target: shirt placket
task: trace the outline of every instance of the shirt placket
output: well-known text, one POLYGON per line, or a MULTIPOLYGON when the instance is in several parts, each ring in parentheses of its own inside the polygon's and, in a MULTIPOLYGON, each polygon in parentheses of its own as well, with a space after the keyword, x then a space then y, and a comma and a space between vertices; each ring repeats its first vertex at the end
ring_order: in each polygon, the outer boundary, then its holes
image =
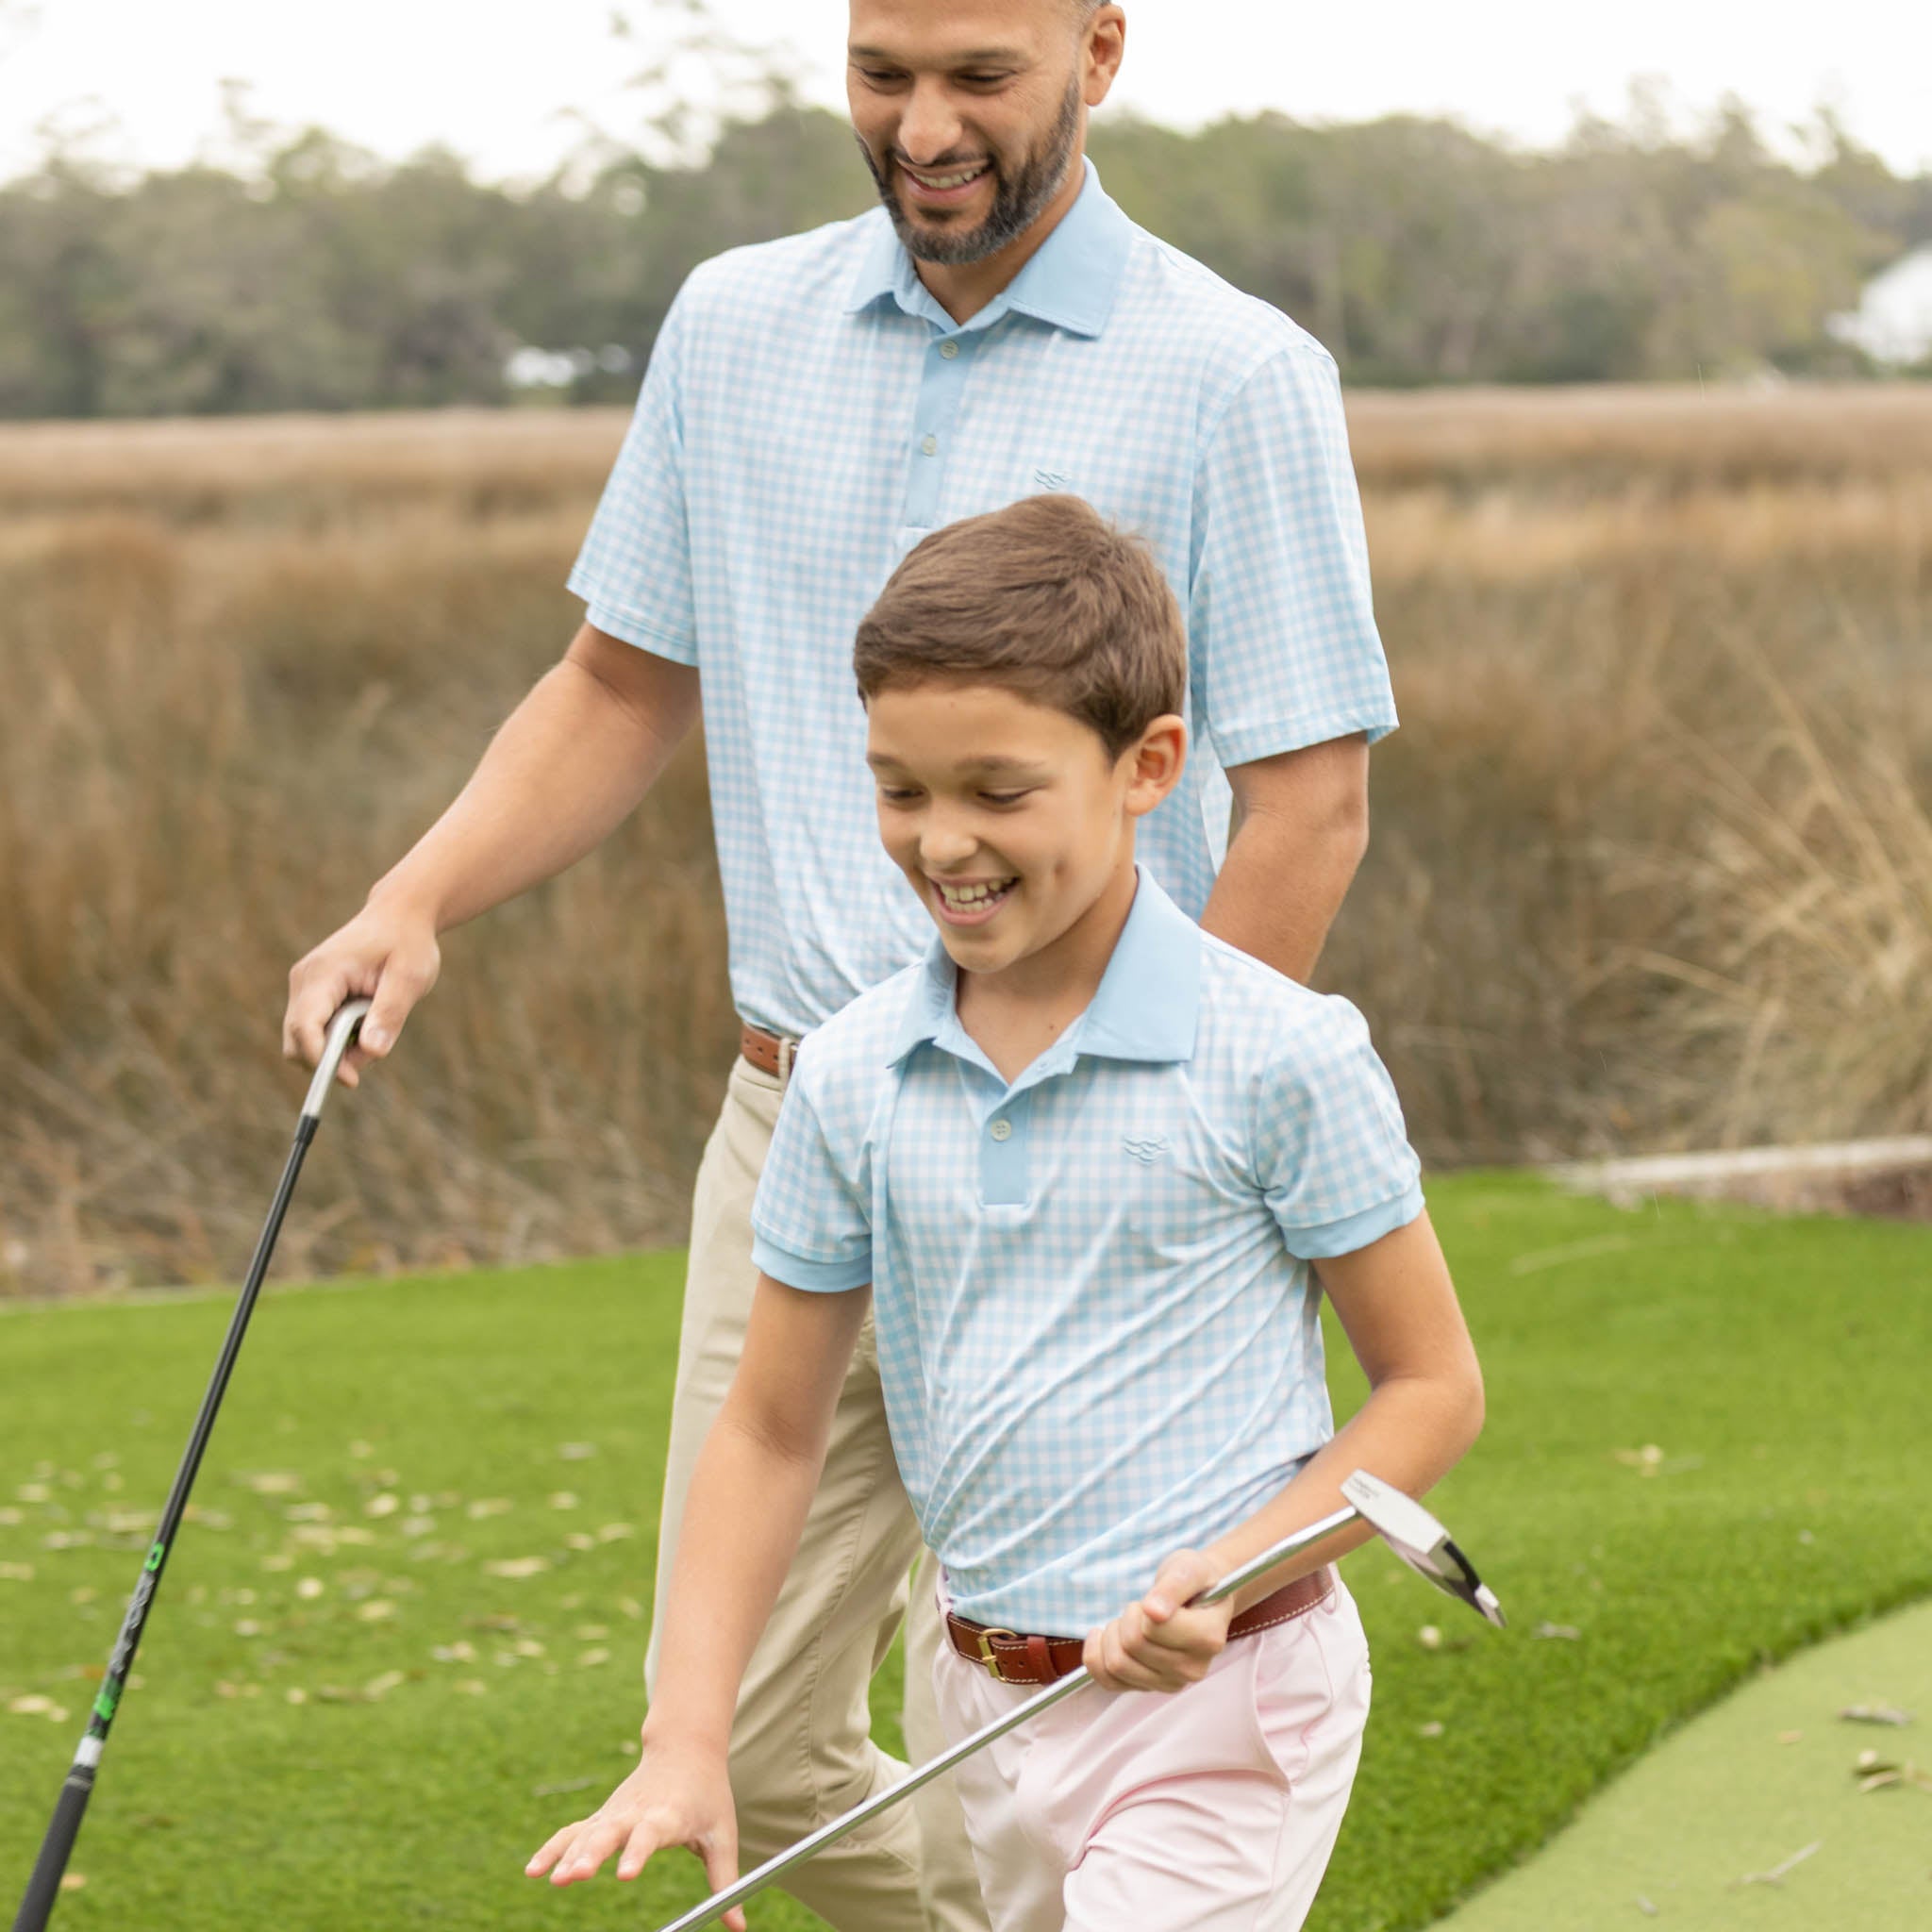
POLYGON ((939 525, 948 461, 953 450, 970 367, 985 338, 983 328, 951 332, 936 331, 924 355, 910 455, 903 519, 908 540, 913 541, 939 525))

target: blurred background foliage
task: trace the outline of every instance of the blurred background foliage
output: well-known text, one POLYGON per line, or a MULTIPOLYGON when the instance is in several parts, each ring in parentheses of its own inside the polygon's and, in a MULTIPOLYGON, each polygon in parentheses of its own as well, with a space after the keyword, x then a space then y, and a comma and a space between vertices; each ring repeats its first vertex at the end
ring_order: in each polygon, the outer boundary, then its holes
MULTIPOLYGON (((842 118, 801 101, 768 70, 741 79, 721 115, 694 135, 681 99, 651 104, 649 74, 640 76, 645 125, 629 145, 596 135, 552 179, 518 188, 482 181, 447 151, 387 161, 317 129, 293 131, 253 121, 238 90, 221 162, 127 175, 91 157, 86 140, 53 145, 37 171, 0 189, 0 416, 26 419, 499 404, 516 396, 508 363, 519 348, 589 351, 548 394, 585 404, 627 399, 671 298, 691 266, 713 252, 860 212, 873 194, 842 118)), ((1932 241, 1932 175, 1902 179, 1822 111, 1792 154, 1771 143, 1735 102, 1686 134, 1639 93, 1623 122, 1583 121, 1559 151, 1524 152, 1443 121, 1399 116, 1363 125, 1306 125, 1274 114, 1224 121, 1191 134, 1122 118, 1097 125, 1091 148, 1109 190, 1137 219, 1312 328, 1356 384, 1534 383, 1868 373, 1861 352, 1829 330, 1873 274, 1932 241)))

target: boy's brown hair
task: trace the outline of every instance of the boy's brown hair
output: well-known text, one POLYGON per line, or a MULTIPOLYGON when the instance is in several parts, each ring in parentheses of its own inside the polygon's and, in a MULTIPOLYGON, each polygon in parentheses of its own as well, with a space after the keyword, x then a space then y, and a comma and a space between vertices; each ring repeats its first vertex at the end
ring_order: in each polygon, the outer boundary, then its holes
POLYGON ((1174 595, 1146 544, 1109 526, 1084 500, 1069 494, 1045 494, 948 525, 925 538, 902 562, 858 629, 853 661, 860 693, 868 703, 880 691, 941 679, 999 686, 1072 716, 1094 730, 1114 759, 1158 717, 1183 709, 1187 677, 1186 632, 1174 595))

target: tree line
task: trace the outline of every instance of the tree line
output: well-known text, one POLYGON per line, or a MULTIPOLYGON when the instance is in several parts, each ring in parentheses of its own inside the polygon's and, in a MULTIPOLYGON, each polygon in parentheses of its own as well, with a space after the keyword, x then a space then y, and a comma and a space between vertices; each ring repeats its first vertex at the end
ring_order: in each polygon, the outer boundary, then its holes
MULTIPOLYGON (((518 348, 581 349, 558 392, 578 403, 627 398, 678 283, 706 255, 860 211, 873 193, 843 120, 781 92, 720 129, 700 165, 610 151, 531 188, 489 183, 445 151, 384 161, 321 130, 273 133, 247 159, 122 176, 68 151, 0 188, 0 416, 20 419, 498 404, 513 398, 509 360, 518 348)), ((1226 120, 1191 134, 1127 119, 1096 125, 1091 147, 1110 192, 1144 225, 1309 326, 1357 384, 1527 383, 1871 373, 1859 352, 1828 328, 1874 271, 1932 239, 1932 174, 1901 178, 1825 113, 1809 128, 1806 159, 1777 152, 1736 104, 1690 134, 1654 125, 1639 105, 1625 122, 1584 121, 1556 151, 1526 152, 1447 121, 1410 117, 1313 126, 1273 114, 1226 120)))

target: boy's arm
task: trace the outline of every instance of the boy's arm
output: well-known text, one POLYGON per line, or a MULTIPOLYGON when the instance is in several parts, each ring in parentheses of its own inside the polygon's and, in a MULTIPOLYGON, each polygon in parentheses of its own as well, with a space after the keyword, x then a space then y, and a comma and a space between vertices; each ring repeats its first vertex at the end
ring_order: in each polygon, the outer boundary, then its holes
POLYGON ((1088 1640, 1086 1662, 1108 1689, 1174 1690, 1199 1678, 1221 1648, 1232 1615, 1372 1539, 1374 1531, 1358 1522, 1309 1547, 1220 1605, 1186 1611, 1187 1600, 1289 1534, 1345 1506, 1340 1482, 1361 1467, 1410 1495, 1421 1496, 1448 1472, 1476 1439, 1483 1420, 1482 1376, 1440 1246, 1425 1213, 1357 1251, 1314 1263, 1372 1388, 1367 1403, 1267 1506, 1212 1545, 1170 1556, 1146 1596, 1088 1640))
POLYGON ((641 1761, 598 1811, 554 1833, 525 1868, 559 1885, 589 1877, 615 1853, 619 1878, 635 1878, 654 1853, 667 1844, 687 1844, 704 1858, 714 1888, 736 1876, 736 1826, 725 1769, 730 1725, 740 1682, 790 1565, 820 1473, 839 1393, 870 1298, 869 1289, 824 1294, 796 1290, 760 1275, 740 1366, 697 1462, 688 1498, 665 1617, 657 1694, 643 1725, 641 1761))

